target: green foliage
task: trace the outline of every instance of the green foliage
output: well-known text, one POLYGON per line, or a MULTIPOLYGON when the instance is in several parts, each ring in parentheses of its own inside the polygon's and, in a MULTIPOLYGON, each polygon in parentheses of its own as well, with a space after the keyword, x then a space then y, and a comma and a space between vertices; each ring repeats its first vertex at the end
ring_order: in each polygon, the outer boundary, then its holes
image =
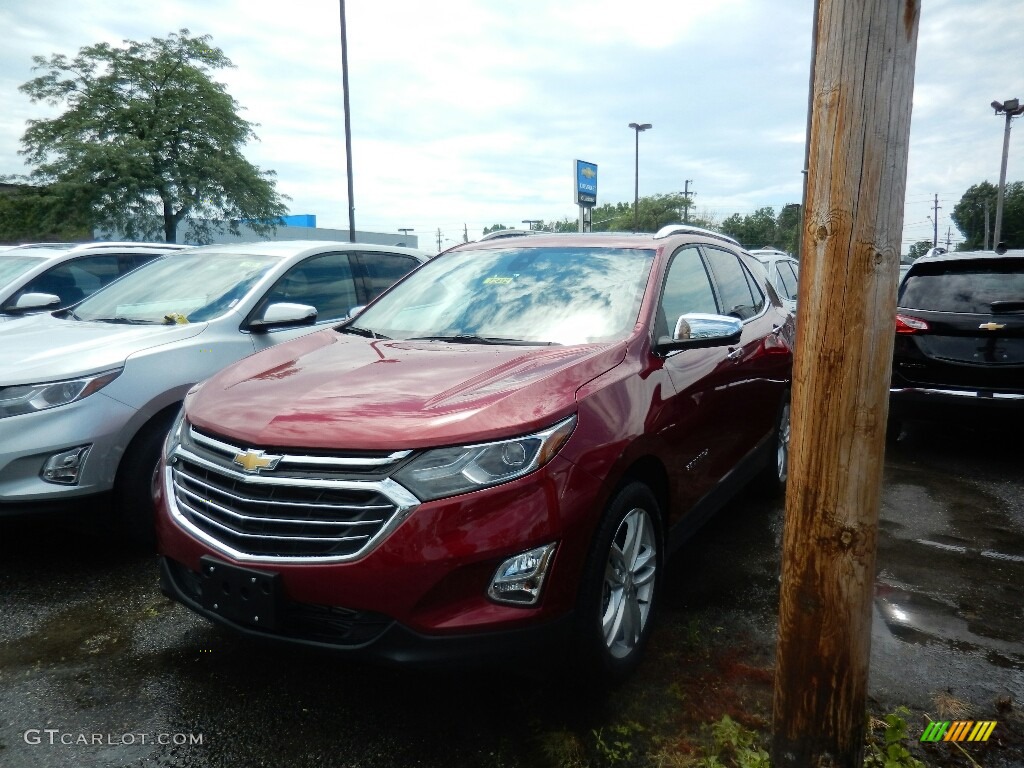
POLYGON ((25 184, 14 184, 0 188, 0 243, 53 242, 92 240, 92 229, 87 207, 74 199, 74 189, 69 189, 59 184, 46 187, 38 187, 25 184))
POLYGON ((609 727, 607 735, 604 729, 599 729, 592 732, 595 738, 595 749, 598 757, 603 764, 614 766, 618 764, 633 762, 634 756, 633 737, 645 730, 643 726, 633 721, 629 721, 609 727))
POLYGON ((922 240, 911 245, 909 249, 908 255, 911 260, 915 260, 924 255, 927 251, 933 247, 933 244, 931 240, 922 240))
MULTIPOLYGON (((984 247, 985 209, 987 202, 989 213, 989 247, 993 248, 995 244, 991 240, 994 229, 998 187, 986 181, 969 187, 951 213, 951 218, 965 239, 959 250, 980 250, 984 247)), ((1002 228, 1000 238, 1010 248, 1024 248, 1024 181, 1007 183, 1004 196, 1002 228)))
POLYGON ((732 214, 721 223, 721 231, 737 239, 744 247, 751 249, 772 248, 796 254, 799 230, 801 223, 801 205, 793 203, 784 205, 777 218, 772 207, 763 207, 748 215, 732 214))
POLYGON ((30 120, 22 138, 23 154, 34 167, 32 180, 46 184, 57 182, 87 204, 96 226, 122 232, 131 239, 148 239, 161 232, 168 242, 176 241, 178 224, 188 222, 190 240, 206 242, 214 230, 225 229, 237 234, 240 219, 260 233, 272 231, 287 209, 276 190, 273 172, 263 171, 249 163, 240 152, 247 141, 255 139, 254 126, 239 116, 239 105, 210 74, 233 65, 220 49, 210 46, 210 35, 192 37, 186 28, 177 33, 145 42, 126 40, 119 49, 106 43, 83 47, 73 59, 59 54, 33 57, 34 70, 44 73, 19 87, 32 101, 67 106, 61 115, 52 119, 30 120))
POLYGON ((908 729, 906 719, 911 713, 906 707, 898 707, 894 712, 885 716, 881 724, 885 726, 882 738, 873 737, 867 745, 863 764, 864 768, 925 768, 924 763, 914 758, 904 744, 908 737, 908 729))
POLYGON ((769 753, 758 745, 760 738, 757 732, 745 728, 724 714, 720 720, 712 724, 710 728, 714 747, 694 764, 700 768, 770 768, 769 753))
POLYGON ((496 224, 489 227, 485 226, 482 231, 482 234, 486 235, 492 232, 509 229, 509 228, 502 224, 496 224))
MULTIPOLYGON (((637 231, 653 233, 666 224, 679 223, 684 220, 684 207, 688 204, 692 209, 692 202, 688 203, 686 197, 680 193, 654 195, 640 198, 636 208, 637 231)), ((614 204, 605 204, 594 208, 592 212, 593 231, 634 231, 634 202, 621 202, 614 204)), ((690 223, 699 226, 708 226, 708 222, 691 216, 690 223)))

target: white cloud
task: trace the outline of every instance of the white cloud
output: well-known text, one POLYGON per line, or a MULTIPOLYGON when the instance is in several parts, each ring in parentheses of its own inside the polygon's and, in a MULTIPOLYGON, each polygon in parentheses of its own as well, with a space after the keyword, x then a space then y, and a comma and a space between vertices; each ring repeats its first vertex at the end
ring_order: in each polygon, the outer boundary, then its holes
MULTIPOLYGON (((357 227, 392 231, 412 225, 423 238, 439 229, 453 237, 466 225, 473 236, 492 223, 518 224, 523 218, 573 219, 571 164, 575 157, 598 163, 600 202, 632 200, 634 176, 634 134, 626 125, 633 120, 654 123, 640 138, 640 194, 677 192, 691 179, 697 207, 726 215, 800 200, 813 3, 799 2, 622 0, 523 0, 513 3, 455 0, 441 3, 347 1, 357 227)), ((0 174, 25 171, 17 151, 26 120, 54 114, 46 105, 32 105, 16 88, 31 77, 31 55, 74 54, 82 45, 161 36, 184 27, 211 36, 237 66, 219 75, 261 137, 246 150, 253 163, 275 171, 295 213, 315 213, 323 226, 348 226, 338 3, 321 0, 293 0, 284 7, 236 0, 172 0, 144 6, 125 0, 50 0, 0 6, 5 43, 0 52, 0 174)), ((1024 7, 1016 0, 930 0, 922 6, 911 135, 904 239, 918 239, 936 193, 940 195, 940 230, 963 190, 980 180, 997 180, 1002 133, 987 103, 1024 94, 1021 59, 1012 31, 1024 24, 1024 7)), ((1022 178, 1021 147, 1011 147, 1010 180, 1022 178)))

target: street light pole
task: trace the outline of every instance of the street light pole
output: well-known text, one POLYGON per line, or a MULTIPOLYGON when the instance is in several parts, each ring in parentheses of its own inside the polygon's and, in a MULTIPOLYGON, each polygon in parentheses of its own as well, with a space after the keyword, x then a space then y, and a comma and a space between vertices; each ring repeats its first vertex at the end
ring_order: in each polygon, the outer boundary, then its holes
MULTIPOLYGON (((411 232, 415 230, 411 228, 398 228, 398 231, 402 233, 405 238, 407 238, 409 232, 411 232)), ((407 245, 407 243, 402 243, 402 245, 407 245)))
POLYGON ((347 182, 347 189, 349 209, 349 239, 351 243, 356 243, 355 224, 354 190, 352 162, 352 150, 348 66, 347 28, 345 0, 339 0, 341 49, 342 61, 342 79, 346 152, 347 182))
POLYGON ((639 124, 634 122, 629 124, 630 128, 634 129, 635 133, 635 184, 634 207, 634 233, 638 232, 638 192, 639 188, 638 181, 639 133, 653 127, 648 123, 639 124))
POLYGON ((534 225, 538 225, 539 230, 539 225, 543 223, 543 220, 522 220, 522 224, 527 224, 529 229, 532 231, 534 229, 534 225))
POLYGON ((998 248, 1000 243, 1005 185, 1009 142, 1012 118, 1024 114, 1024 107, 1020 103, 1019 99, 1015 98, 1001 103, 997 101, 990 102, 996 115, 1005 114, 1005 124, 999 187, 998 186, 993 242, 993 247, 998 248))

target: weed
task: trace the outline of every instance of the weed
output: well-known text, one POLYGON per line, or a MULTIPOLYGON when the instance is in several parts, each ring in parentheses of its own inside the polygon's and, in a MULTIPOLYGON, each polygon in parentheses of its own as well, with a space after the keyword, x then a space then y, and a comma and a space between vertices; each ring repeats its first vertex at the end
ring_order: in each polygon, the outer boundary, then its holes
POLYGON ((760 737, 757 732, 742 726, 727 715, 723 715, 720 720, 711 724, 710 729, 714 748, 694 763, 697 768, 770 768, 769 753, 759 745, 760 737))
POLYGON ((612 766, 633 762, 634 752, 633 737, 646 729, 640 724, 633 721, 626 722, 614 725, 607 729, 608 735, 604 734, 606 729, 599 729, 592 731, 595 738, 595 750, 602 763, 612 766))
POLYGON ((875 720, 870 722, 872 733, 866 747, 863 768, 925 768, 924 764, 912 756, 904 744, 908 737, 908 729, 906 718, 912 714, 906 707, 901 706, 880 721, 875 720), (874 727, 884 727, 884 735, 881 743, 873 735, 874 727))

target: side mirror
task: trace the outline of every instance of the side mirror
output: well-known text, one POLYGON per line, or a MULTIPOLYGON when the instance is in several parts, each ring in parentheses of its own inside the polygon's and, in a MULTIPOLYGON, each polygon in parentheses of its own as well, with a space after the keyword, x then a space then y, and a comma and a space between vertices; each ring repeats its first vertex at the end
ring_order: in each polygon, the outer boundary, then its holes
POLYGON ((60 297, 54 294, 44 293, 24 293, 15 302, 4 307, 2 311, 13 313, 26 313, 32 311, 40 311, 48 308, 55 307, 61 303, 60 297))
POLYGON ((657 352, 664 353, 681 349, 705 348, 723 346, 739 343, 742 332, 742 322, 737 318, 720 315, 700 313, 689 313, 680 316, 677 320, 671 337, 663 336, 658 339, 655 348, 657 352))
POLYGON ((358 315, 364 310, 366 305, 359 305, 351 308, 348 314, 348 319, 353 319, 358 315))
POLYGON ((314 306, 294 303, 280 302, 269 305, 264 311, 262 317, 250 321, 249 329, 254 332, 264 332, 275 328, 292 326, 311 325, 315 323, 317 318, 317 310, 314 306))

